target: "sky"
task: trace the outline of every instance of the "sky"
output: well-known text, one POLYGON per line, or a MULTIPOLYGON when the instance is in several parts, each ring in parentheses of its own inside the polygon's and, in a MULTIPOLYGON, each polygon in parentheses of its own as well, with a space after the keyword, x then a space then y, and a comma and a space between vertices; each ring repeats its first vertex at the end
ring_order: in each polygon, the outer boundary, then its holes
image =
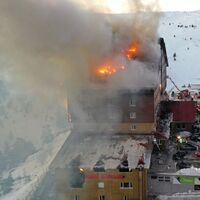
MULTIPOLYGON (((154 10, 160 10, 161 7, 161 10, 164 11, 187 11, 200 10, 200 0, 141 0, 141 2, 148 5, 150 3, 154 4, 152 5, 156 5, 155 7, 150 7, 154 10), (160 8, 157 7, 155 2, 159 2, 160 5, 160 8)), ((104 12, 110 11, 113 13, 126 13, 129 9, 128 2, 140 2, 137 0, 89 0, 91 1, 85 0, 79 0, 77 1, 82 2, 84 3, 86 7, 94 8, 104 10, 104 12)))
POLYGON ((200 10, 200 0, 160 0, 160 3, 163 10, 168 11, 185 11, 200 10))

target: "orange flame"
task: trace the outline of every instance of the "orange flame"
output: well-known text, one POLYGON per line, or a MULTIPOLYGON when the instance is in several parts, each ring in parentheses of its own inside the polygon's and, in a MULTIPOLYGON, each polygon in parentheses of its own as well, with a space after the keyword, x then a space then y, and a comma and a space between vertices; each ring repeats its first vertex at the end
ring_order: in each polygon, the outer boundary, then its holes
MULTIPOLYGON (((115 62, 111 59, 107 59, 106 64, 100 65, 99 67, 95 68, 95 72, 96 76, 101 77, 109 76, 114 74, 120 71, 125 70, 125 66, 122 64, 117 63, 115 62)), ((132 59, 136 58, 136 57, 138 53, 138 45, 134 43, 132 43, 128 48, 121 53, 123 57, 129 60, 133 60, 132 59)), ((117 56, 121 54, 118 54, 114 56, 117 56)))
POLYGON ((117 72, 117 69, 111 65, 104 65, 100 66, 97 70, 97 74, 100 75, 105 75, 106 76, 111 75, 117 72))
POLYGON ((126 56, 129 60, 133 59, 137 56, 138 50, 137 46, 135 44, 131 44, 127 50, 126 51, 126 56))

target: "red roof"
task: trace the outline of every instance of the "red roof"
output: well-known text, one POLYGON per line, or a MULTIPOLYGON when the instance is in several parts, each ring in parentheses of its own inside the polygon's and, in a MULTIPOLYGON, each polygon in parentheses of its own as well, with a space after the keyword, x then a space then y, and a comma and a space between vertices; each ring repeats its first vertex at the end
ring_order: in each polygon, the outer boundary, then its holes
POLYGON ((173 122, 184 122, 193 123, 195 121, 196 111, 196 102, 192 101, 170 101, 169 103, 169 107, 170 111, 173 115, 173 122))

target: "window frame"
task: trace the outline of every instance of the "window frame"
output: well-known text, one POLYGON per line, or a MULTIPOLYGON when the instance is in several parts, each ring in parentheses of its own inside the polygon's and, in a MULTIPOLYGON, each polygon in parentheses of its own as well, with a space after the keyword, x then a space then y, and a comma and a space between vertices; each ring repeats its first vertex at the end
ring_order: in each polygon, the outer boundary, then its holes
POLYGON ((98 182, 97 185, 99 189, 101 189, 105 188, 105 183, 103 182, 98 182))
POLYGON ((120 185, 120 189, 133 189, 133 183, 131 182, 121 182, 120 185))
POLYGON ((105 195, 99 195, 99 200, 105 200, 105 195))
POLYGON ((75 200, 80 200, 80 195, 75 195, 75 199, 74 197, 75 200))
POLYGON ((132 131, 136 131, 137 129, 137 125, 135 124, 131 124, 130 127, 131 132, 132 131))
POLYGON ((136 99, 134 97, 130 97, 129 102, 129 106, 131 107, 135 107, 136 105, 136 99))
POLYGON ((129 114, 129 118, 132 119, 136 119, 136 112, 130 112, 129 114))

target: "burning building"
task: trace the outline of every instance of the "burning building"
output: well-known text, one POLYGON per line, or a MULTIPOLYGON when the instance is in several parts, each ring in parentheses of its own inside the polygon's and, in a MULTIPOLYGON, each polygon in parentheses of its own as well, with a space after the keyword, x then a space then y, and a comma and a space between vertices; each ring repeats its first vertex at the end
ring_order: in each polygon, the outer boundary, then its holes
MULTIPOLYGON (((162 38, 159 40, 160 50, 160 55, 158 65, 154 68, 154 72, 157 79, 154 84, 144 85, 144 87, 136 87, 130 83, 123 87, 123 82, 112 84, 110 86, 110 81, 120 80, 121 75, 127 70, 125 65, 112 66, 112 63, 95 68, 92 72, 91 85, 80 92, 77 97, 75 102, 69 101, 69 109, 71 113, 72 124, 73 123, 71 136, 73 139, 65 144, 68 149, 65 156, 65 161, 57 159, 56 162, 61 166, 65 166, 65 168, 56 170, 56 178, 58 183, 59 197, 63 196, 69 199, 80 200, 97 199, 101 200, 110 199, 135 199, 139 200, 147 199, 147 171, 150 167, 151 153, 153 146, 153 134, 156 127, 158 109, 166 87, 166 68, 168 64, 164 40, 162 38), (78 115, 75 114, 77 109, 79 110, 78 115)), ((132 48, 125 53, 128 62, 134 60, 136 57, 137 48, 132 48)))
MULTIPOLYGON (((84 88, 78 95, 76 99, 76 103, 72 102, 70 110, 75 131, 99 132, 106 133, 140 135, 150 135, 156 128, 157 115, 158 109, 166 87, 166 68, 168 65, 167 55, 163 38, 159 38, 160 50, 160 57, 156 67, 154 65, 153 73, 155 73, 156 81, 153 83, 142 83, 142 87, 139 85, 132 85, 132 81, 126 80, 127 73, 135 72, 126 67, 125 63, 116 65, 112 63, 95 68, 92 74, 92 81, 99 84, 98 86, 94 85, 87 86, 87 89, 84 88), (77 116, 77 107, 79 111, 77 116), (120 77, 124 76, 122 80, 120 77)), ((126 62, 129 62, 129 59, 134 59, 139 56, 136 47, 132 47, 124 52, 127 58, 126 62)), ((146 78, 145 75, 140 77, 140 79, 146 78)))

